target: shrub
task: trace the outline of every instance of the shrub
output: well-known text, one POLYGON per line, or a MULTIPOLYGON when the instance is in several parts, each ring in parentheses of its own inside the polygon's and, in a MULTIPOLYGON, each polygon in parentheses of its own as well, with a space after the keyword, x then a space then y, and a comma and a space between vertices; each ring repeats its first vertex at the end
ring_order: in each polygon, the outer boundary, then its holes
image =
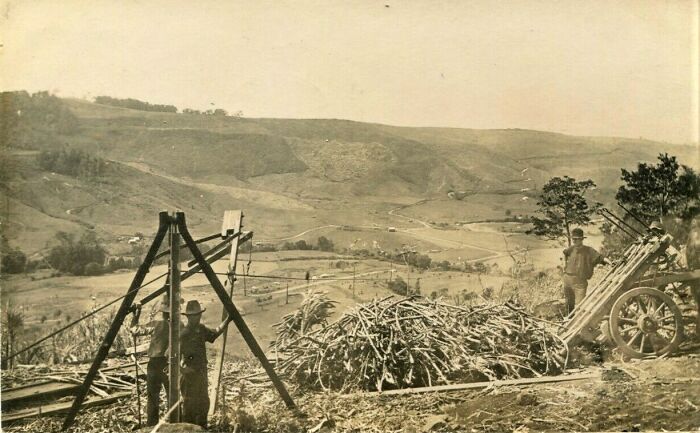
POLYGON ((2 264, 1 266, 2 272, 10 274, 15 274, 24 272, 26 267, 27 261, 26 255, 22 251, 17 248, 11 248, 7 244, 7 249, 3 248, 0 252, 2 255, 2 264))
POLYGON ((408 288, 407 284, 400 276, 396 276, 394 280, 388 282, 388 289, 402 296, 406 296, 408 292, 408 288))
POLYGON ((103 266, 97 263, 93 262, 86 264, 84 270, 84 275, 89 276, 95 276, 100 275, 104 273, 104 270, 103 266))
POLYGON ((333 251, 334 249, 334 245, 332 241, 323 236, 322 236, 318 238, 318 249, 322 251, 333 251))
POLYGON ((58 150, 44 150, 39 153, 37 157, 37 161, 42 169, 78 178, 91 179, 99 177, 105 172, 107 165, 105 161, 101 158, 93 156, 86 152, 75 149, 62 149, 58 150))

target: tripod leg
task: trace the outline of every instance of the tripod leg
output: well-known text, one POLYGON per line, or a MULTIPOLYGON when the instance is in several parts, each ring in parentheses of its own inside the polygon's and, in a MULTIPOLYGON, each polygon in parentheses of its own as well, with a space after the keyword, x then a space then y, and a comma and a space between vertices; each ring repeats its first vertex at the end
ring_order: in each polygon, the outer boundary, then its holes
POLYGON ((168 226, 169 217, 166 211, 159 213, 159 228, 154 240, 143 262, 139 268, 128 290, 129 295, 124 298, 113 321, 102 342, 81 387, 77 391, 75 400, 66 417, 62 426, 62 430, 68 429, 73 423, 82 403, 85 399, 102 363, 106 357, 119 331, 124 320, 129 313, 130 308, 138 292, 136 289, 140 287, 168 230, 168 226))
POLYGON ((228 295, 225 289, 211 267, 197 247, 187 229, 184 213, 178 212, 176 217, 178 221, 179 230, 182 237, 205 274, 211 285, 244 339, 253 353, 259 360, 288 408, 293 408, 296 406, 283 383, 277 375, 269 361, 250 330, 228 295))

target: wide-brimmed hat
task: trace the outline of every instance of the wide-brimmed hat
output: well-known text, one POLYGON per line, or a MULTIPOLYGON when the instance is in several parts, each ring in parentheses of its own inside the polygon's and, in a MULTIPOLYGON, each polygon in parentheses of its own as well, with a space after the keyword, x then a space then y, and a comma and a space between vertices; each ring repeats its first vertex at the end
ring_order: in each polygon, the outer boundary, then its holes
POLYGON ((181 313, 184 315, 195 315, 203 313, 206 309, 207 308, 202 309, 201 306, 197 300, 190 300, 192 301, 188 301, 184 312, 181 313))
POLYGON ((579 228, 575 228, 571 231, 571 235, 572 239, 583 239, 585 238, 583 230, 579 228))

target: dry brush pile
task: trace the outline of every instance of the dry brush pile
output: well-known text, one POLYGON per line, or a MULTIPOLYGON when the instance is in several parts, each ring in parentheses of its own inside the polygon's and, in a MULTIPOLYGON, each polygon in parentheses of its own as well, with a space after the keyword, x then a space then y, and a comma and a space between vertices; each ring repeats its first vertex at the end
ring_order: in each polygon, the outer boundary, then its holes
POLYGON ((287 316, 277 325, 278 337, 273 345, 280 357, 280 370, 301 383, 325 389, 346 390, 357 388, 376 390, 445 384, 455 380, 474 380, 528 377, 559 373, 565 368, 568 355, 566 346, 546 323, 533 317, 514 302, 469 307, 452 305, 420 297, 400 298, 391 297, 359 305, 346 312, 339 320, 329 325, 304 330, 292 324, 301 322, 299 316, 314 314, 314 305, 326 311, 331 304, 325 297, 317 295, 305 302, 300 311, 287 316))

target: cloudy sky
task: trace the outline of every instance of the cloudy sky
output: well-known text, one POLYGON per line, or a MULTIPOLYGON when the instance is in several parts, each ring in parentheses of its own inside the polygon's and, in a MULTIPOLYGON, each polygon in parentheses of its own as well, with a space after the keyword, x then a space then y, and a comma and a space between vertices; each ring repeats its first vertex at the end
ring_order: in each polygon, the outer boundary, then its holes
POLYGON ((0 89, 50 90, 61 96, 92 97, 105 94, 199 109, 218 107, 256 117, 339 118, 412 126, 447 126, 473 128, 522 128, 556 131, 570 134, 641 137, 677 142, 698 141, 698 0, 567 0, 451 1, 443 0, 196 1, 97 1, 0 1, 0 89))

